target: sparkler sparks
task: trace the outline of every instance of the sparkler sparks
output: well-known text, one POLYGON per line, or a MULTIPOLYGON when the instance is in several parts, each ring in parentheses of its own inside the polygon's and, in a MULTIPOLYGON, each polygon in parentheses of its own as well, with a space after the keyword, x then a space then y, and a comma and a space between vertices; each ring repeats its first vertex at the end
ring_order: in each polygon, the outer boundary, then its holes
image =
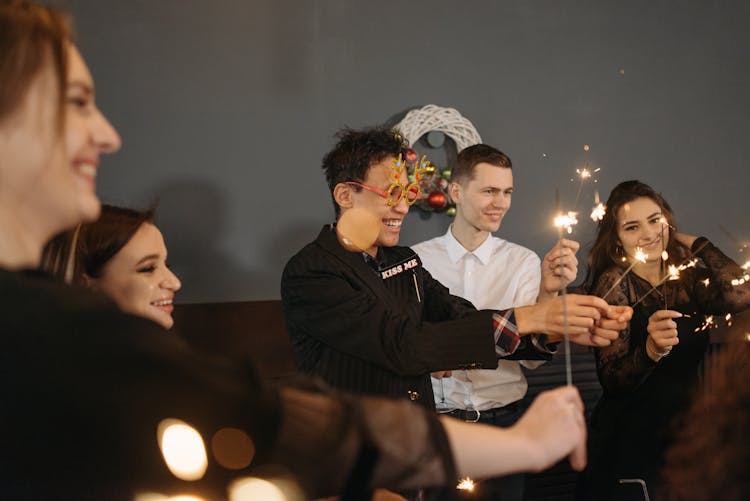
POLYGON ((680 276, 680 271, 681 271, 679 267, 674 265, 669 265, 668 270, 667 276, 667 280, 673 281, 675 280, 679 280, 680 276))
POLYGON ((565 214, 561 214, 557 215, 554 219, 554 226, 559 229, 565 229, 569 235, 571 234, 574 226, 578 223, 577 216, 577 212, 570 211, 565 214))
MULTIPOLYGON (((643 252, 643 249, 639 247, 636 247, 636 251, 631 264, 617 280, 613 284, 610 288, 601 298, 606 299, 609 295, 622 281, 625 277, 633 268, 637 263, 645 263, 648 257, 648 254, 643 252)), ((623 261, 627 260, 623 257, 623 261)))
POLYGON ((593 208, 591 212, 590 216, 593 221, 601 221, 606 213, 606 207, 601 203, 597 203, 593 208))
POLYGON ((473 492, 475 488, 475 484, 473 480, 471 478, 467 477, 462 479, 461 479, 456 488, 458 490, 462 490, 466 491, 473 492))

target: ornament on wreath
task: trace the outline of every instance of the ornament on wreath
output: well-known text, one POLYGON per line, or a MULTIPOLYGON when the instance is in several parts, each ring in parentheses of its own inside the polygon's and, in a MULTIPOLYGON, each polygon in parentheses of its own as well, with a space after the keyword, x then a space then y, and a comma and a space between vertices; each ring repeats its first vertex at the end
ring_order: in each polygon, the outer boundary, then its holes
MULTIPOLYGON (((481 138, 471 122, 460 114, 457 110, 433 105, 427 105, 421 108, 409 111, 401 122, 397 124, 394 128, 399 131, 412 147, 423 135, 428 134, 428 142, 433 148, 442 146, 445 134, 455 141, 458 151, 475 144, 481 143, 481 138)), ((424 155, 420 164, 420 176, 416 175, 418 153, 410 148, 405 151, 404 157, 409 164, 414 163, 415 167, 414 174, 410 176, 410 180, 419 184, 420 190, 420 195, 414 205, 425 212, 442 212, 451 217, 455 216, 456 211, 455 206, 448 192, 448 188, 451 175, 451 169, 448 165, 442 169, 425 161, 424 155)))

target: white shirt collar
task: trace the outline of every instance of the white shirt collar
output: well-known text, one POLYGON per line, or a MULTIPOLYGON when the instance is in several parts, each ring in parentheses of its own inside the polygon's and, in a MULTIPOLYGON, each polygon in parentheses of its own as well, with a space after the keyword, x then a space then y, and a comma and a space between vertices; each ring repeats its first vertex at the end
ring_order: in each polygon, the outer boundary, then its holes
POLYGON ((452 263, 456 263, 467 254, 472 254, 479 259, 484 266, 488 263, 494 249, 493 240, 490 233, 480 246, 472 252, 468 251, 454 236, 452 233, 452 224, 448 229, 445 236, 446 242, 446 248, 449 258, 452 263))

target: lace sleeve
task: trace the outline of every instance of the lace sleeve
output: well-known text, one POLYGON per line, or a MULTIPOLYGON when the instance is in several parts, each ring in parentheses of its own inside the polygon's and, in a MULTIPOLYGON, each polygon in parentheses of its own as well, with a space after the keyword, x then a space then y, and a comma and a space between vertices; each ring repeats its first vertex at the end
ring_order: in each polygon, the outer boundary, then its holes
POLYGON ((748 274, 748 270, 744 270, 705 238, 701 237, 696 240, 692 247, 699 250, 695 255, 700 258, 697 272, 701 275, 694 283, 694 296, 698 305, 707 313, 721 314, 726 313, 737 313, 750 307, 750 280, 743 278, 748 274))
POLYGON ((342 394, 303 390, 289 387, 281 389, 282 420, 279 440, 275 449, 275 460, 289 467, 299 481, 313 497, 341 494, 353 474, 357 475, 363 489, 370 487, 410 488, 419 486, 452 485, 455 481, 455 471, 448 441, 436 416, 407 401, 398 401, 375 397, 356 398, 342 394), (370 460, 361 462, 368 455, 370 460))
MULTIPOLYGON (((646 355, 645 346, 645 325, 642 318, 634 316, 629 325, 610 346, 599 348, 595 350, 597 369, 600 381, 605 391, 613 394, 630 391, 637 387, 650 373, 656 364, 646 355)), ((606 297, 606 301, 612 305, 627 305, 635 302, 636 294, 630 277, 626 276, 606 297)), ((622 274, 621 270, 613 268, 603 273, 594 288, 593 294, 601 297, 608 292, 622 274)))

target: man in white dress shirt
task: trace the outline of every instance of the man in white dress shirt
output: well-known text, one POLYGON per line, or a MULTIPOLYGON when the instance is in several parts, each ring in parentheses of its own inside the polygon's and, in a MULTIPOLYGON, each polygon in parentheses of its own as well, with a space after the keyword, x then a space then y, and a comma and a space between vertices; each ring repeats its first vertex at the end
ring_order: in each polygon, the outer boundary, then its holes
MULTIPOLYGON (((449 191, 457 209, 455 219, 446 234, 413 246, 428 271, 454 294, 469 300, 479 309, 500 309, 533 304, 553 297, 575 278, 578 269, 575 254, 579 246, 577 242, 563 239, 547 254, 542 263, 534 251, 491 235, 498 230, 504 216, 510 208, 513 189, 512 163, 506 155, 491 146, 480 144, 462 150, 453 169, 449 191)), ((495 370, 483 369, 433 373, 432 383, 438 412, 450 414, 461 419, 503 426, 511 426, 522 413, 518 403, 526 395, 527 383, 520 365, 533 369, 544 362, 500 359, 495 370)), ((516 475, 491 482, 483 481, 472 499, 520 500, 523 496, 523 475, 516 475)))

